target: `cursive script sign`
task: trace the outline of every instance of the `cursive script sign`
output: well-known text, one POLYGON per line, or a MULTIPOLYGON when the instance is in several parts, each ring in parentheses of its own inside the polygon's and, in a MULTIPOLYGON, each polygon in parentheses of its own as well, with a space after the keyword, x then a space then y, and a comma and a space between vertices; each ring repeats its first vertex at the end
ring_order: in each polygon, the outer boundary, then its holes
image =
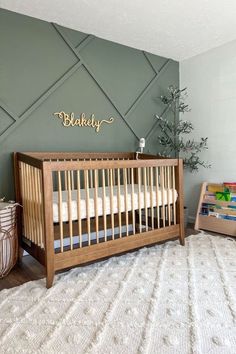
POLYGON ((108 120, 102 119, 104 120, 99 120, 95 119, 95 114, 92 114, 90 118, 87 118, 85 113, 81 113, 79 118, 76 118, 74 113, 73 112, 68 114, 63 111, 59 112, 56 112, 53 114, 62 120, 62 125, 65 127, 73 127, 77 126, 82 127, 89 127, 94 128, 97 133, 99 132, 102 124, 105 123, 110 124, 114 122, 114 118, 112 117, 108 120))

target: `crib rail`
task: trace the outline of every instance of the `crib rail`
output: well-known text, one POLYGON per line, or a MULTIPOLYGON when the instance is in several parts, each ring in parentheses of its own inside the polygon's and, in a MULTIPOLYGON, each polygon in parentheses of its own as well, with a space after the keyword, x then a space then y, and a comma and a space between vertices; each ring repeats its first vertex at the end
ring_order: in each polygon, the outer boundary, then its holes
POLYGON ((29 159, 37 161, 55 161, 62 160, 60 161, 83 160, 93 160, 98 159, 96 160, 113 159, 135 159, 136 155, 135 153, 129 152, 73 152, 28 152, 26 153, 18 153, 18 155, 21 159, 25 159, 29 161, 29 159))

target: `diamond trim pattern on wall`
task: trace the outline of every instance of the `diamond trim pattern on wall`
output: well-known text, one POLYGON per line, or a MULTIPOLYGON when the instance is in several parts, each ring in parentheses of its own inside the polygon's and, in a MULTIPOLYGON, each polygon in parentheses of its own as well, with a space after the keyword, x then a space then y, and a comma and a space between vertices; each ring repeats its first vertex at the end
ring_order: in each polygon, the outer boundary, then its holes
POLYGON ((0 120, 0 131, 4 132, 12 126, 16 121, 17 117, 14 117, 13 119, 14 114, 10 115, 8 111, 9 111, 6 105, 5 106, 3 102, 1 105, 0 103, 0 113, 1 115, 1 111, 6 118, 7 116, 8 121, 6 123, 6 119, 0 120))
MULTIPOLYGON (((155 69, 145 52, 143 54, 148 64, 154 72, 154 76, 142 91, 131 104, 127 111, 123 114, 112 96, 100 81, 96 75, 83 58, 81 51, 97 37, 88 34, 80 43, 74 46, 64 33, 62 29, 56 24, 52 23, 52 25, 58 35, 66 44, 70 50, 74 53, 78 60, 78 62, 76 63, 65 72, 41 95, 20 115, 15 114, 5 103, 0 101, 0 107, 13 119, 13 123, 1 132, 0 133, 0 143, 16 128, 26 119, 53 93, 70 77, 75 74, 76 71, 82 67, 84 67, 91 77, 95 82, 104 95, 115 109, 133 135, 138 139, 140 138, 135 131, 129 122, 129 117, 134 110, 152 87, 158 80, 168 67, 171 61, 168 58, 159 71, 155 69)), ((144 138, 148 139, 150 136, 157 123, 156 121, 144 138)), ((159 115, 163 116, 167 109, 166 109, 159 115)))

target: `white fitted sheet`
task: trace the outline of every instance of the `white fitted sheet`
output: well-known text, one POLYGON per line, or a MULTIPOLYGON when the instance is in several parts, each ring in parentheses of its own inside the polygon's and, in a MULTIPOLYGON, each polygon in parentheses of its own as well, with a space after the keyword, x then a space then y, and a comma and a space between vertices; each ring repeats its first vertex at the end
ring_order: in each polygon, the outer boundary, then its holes
MULTIPOLYGON (((163 202, 162 199, 162 192, 158 188, 158 198, 156 198, 156 187, 152 187, 152 193, 147 185, 146 202, 147 207, 151 207, 151 193, 153 200, 153 207, 160 206, 168 204, 168 198, 171 205, 173 202, 173 193, 174 195, 174 203, 177 198, 177 191, 172 189, 166 190, 165 188, 163 195, 163 202)), ((118 199, 117 195, 118 193, 117 186, 113 186, 113 197, 112 201, 110 195, 110 187, 105 187, 106 195, 105 202, 106 216, 111 214, 111 201, 113 206, 113 212, 114 214, 118 213, 118 199)), ((68 198, 68 191, 62 191, 62 218, 64 222, 69 221, 68 212, 69 207, 68 198)), ((86 208, 86 193, 85 189, 80 189, 80 219, 87 219, 86 208)), ((71 190, 71 210, 72 220, 78 220, 77 207, 77 190, 71 190)), ((89 217, 95 217, 95 199, 94 201, 95 192, 95 188, 89 188, 89 217)), ((53 222, 59 222, 58 192, 53 192, 53 222)), ((98 216, 103 216, 103 187, 98 187, 98 198, 97 202, 98 216)), ((125 190, 123 184, 120 187, 120 212, 126 212, 125 197, 125 190)), ((127 184, 127 207, 128 211, 132 210, 132 188, 131 184, 127 184)), ((134 201, 134 208, 136 211, 139 207, 139 201, 138 184, 134 184, 134 193, 133 197, 134 201)), ((141 186, 140 199, 141 210, 145 206, 144 199, 145 197, 144 186, 141 186)))

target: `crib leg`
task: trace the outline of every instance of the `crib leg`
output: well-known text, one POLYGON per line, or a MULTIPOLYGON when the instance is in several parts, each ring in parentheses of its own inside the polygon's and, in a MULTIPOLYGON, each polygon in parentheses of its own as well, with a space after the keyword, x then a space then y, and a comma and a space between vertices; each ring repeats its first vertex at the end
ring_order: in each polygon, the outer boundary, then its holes
POLYGON ((176 207, 176 213, 177 211, 176 219, 178 225, 179 223, 179 240, 181 245, 184 246, 185 242, 185 237, 184 218, 184 203, 183 184, 183 160, 179 158, 178 162, 178 166, 175 170, 175 175, 176 187, 179 195, 177 200, 176 207))
POLYGON ((19 263, 23 262, 22 261, 24 250, 22 247, 19 247, 18 252, 18 261, 17 259, 18 263, 19 263))
POLYGON ((180 236, 179 241, 180 241, 180 245, 184 246, 185 244, 185 238, 180 236))
POLYGON ((47 270, 46 283, 46 285, 47 289, 51 288, 53 284, 54 278, 54 273, 55 275, 54 271, 50 270, 51 271, 47 270))
POLYGON ((181 223, 179 229, 180 234, 179 235, 179 240, 181 245, 184 246, 185 244, 185 232, 184 223, 181 223))

